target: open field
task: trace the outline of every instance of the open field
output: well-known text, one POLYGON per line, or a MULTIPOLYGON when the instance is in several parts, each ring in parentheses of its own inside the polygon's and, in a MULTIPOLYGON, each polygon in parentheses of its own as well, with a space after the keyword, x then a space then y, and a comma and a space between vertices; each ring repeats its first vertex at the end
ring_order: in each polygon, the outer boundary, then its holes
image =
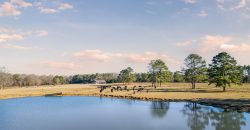
MULTIPOLYGON (((130 96, 139 98, 166 99, 181 99, 179 100, 186 99, 250 99, 250 84, 245 84, 241 86, 236 86, 228 87, 226 92, 222 92, 222 88, 218 88, 211 86, 206 85, 208 84, 197 84, 197 88, 194 90, 190 89, 190 84, 186 83, 169 83, 165 84, 161 87, 153 88, 148 84, 143 83, 139 84, 132 84, 128 86, 129 91, 114 91, 112 93, 110 88, 105 89, 102 93, 98 92, 101 90, 95 85, 83 85, 79 84, 73 85, 66 85, 48 86, 20 88, 13 88, 0 90, 0 99, 15 98, 19 97, 36 96, 43 96, 47 94, 62 92, 62 96, 97 96, 102 95, 125 96, 130 96), (133 85, 145 87, 142 92, 137 92, 138 87, 136 87, 135 94, 132 89, 133 85)), ((122 88, 126 85, 121 85, 122 88)))

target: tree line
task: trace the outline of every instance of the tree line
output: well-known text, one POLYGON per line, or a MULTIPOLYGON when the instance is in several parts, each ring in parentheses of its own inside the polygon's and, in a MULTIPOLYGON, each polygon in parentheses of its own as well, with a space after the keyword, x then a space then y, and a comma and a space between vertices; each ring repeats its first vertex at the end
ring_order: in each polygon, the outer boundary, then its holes
POLYGON ((125 80, 121 80, 125 83, 136 82, 152 82, 152 87, 160 86, 164 82, 190 82, 193 90, 195 89, 197 81, 198 82, 208 83, 209 85, 213 84, 217 87, 222 87, 225 92, 227 87, 233 84, 240 85, 243 83, 249 83, 250 73, 250 66, 242 66, 238 65, 236 60, 226 52, 222 52, 213 57, 212 62, 208 66, 204 59, 200 55, 196 54, 191 54, 186 57, 184 61, 186 66, 181 70, 173 73, 169 71, 167 66, 166 66, 165 62, 160 59, 156 60, 153 60, 148 64, 149 68, 148 73, 133 74, 133 69, 129 67, 121 71, 119 75, 125 80))
POLYGON ((227 86, 233 84, 250 83, 250 65, 241 66, 237 64, 236 60, 226 52, 222 52, 213 57, 211 64, 207 65, 206 61, 198 54, 191 54, 186 57, 184 61, 185 65, 181 70, 175 72, 171 72, 164 61, 160 59, 153 60, 148 63, 148 71, 143 73, 135 73, 131 67, 128 67, 122 70, 118 73, 107 73, 85 74, 80 74, 69 76, 51 76, 53 75, 47 76, 30 75, 22 74, 13 74, 7 73, 5 68, 0 68, 0 88, 15 86, 34 86, 47 85, 70 84, 83 84, 92 83, 96 80, 104 80, 108 83, 122 83, 126 84, 134 82, 151 82, 153 87, 157 87, 162 85, 162 83, 169 82, 190 82, 193 90, 195 87, 195 83, 203 83, 214 84, 218 87, 223 87, 224 92, 227 86))

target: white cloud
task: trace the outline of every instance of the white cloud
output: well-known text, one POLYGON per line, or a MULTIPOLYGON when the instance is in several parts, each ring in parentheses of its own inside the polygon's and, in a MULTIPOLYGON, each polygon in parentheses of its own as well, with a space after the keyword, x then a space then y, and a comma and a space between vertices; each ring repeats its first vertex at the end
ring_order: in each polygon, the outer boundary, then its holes
POLYGON ((33 5, 33 4, 24 0, 10 0, 10 4, 11 3, 18 6, 26 8, 28 7, 32 7, 33 5))
POLYGON ((217 7, 221 10, 225 12, 240 14, 238 15, 244 18, 249 19, 250 17, 250 0, 217 0, 217 7))
POLYGON ((206 35, 199 38, 196 39, 198 40, 194 43, 196 44, 189 44, 188 49, 187 46, 182 46, 183 51, 184 51, 187 53, 197 53, 203 56, 208 62, 208 63, 211 61, 212 57, 221 52, 227 52, 231 55, 237 59, 238 63, 242 65, 247 64, 249 64, 249 60, 250 54, 249 55, 250 49, 250 45, 249 40, 245 37, 247 36, 242 37, 238 37, 218 35, 206 35), (241 41, 245 39, 245 41, 241 41))
POLYGON ((120 60, 133 63, 148 63, 152 60, 159 59, 161 59, 169 63, 173 64, 177 64, 180 62, 167 54, 163 53, 152 52, 138 53, 116 53, 104 52, 98 49, 95 50, 87 50, 73 53, 73 56, 82 59, 80 60, 85 60, 83 59, 90 61, 90 60, 94 61, 103 62, 107 62, 113 60, 120 60))
POLYGON ((103 62, 107 61, 111 58, 112 54, 105 53, 98 49, 94 50, 87 50, 80 52, 75 52, 73 55, 73 56, 78 57, 84 59, 90 60, 94 60, 103 62))
POLYGON ((51 14, 60 12, 64 10, 72 9, 73 7, 74 6, 68 3, 64 3, 60 1, 55 1, 43 0, 36 2, 29 2, 26 0, 8 0, 8 2, 0 3, 0 16, 17 16, 21 14, 21 8, 29 8, 34 6, 36 8, 42 13, 51 14))
POLYGON ((60 3, 59 7, 57 8, 60 10, 72 9, 73 7, 73 5, 66 3, 60 3))
POLYGON ((4 2, 4 3, 0 5, 0 16, 16 16, 21 14, 21 11, 17 10, 12 4, 8 2, 4 2))
POLYGON ((247 0, 217 0, 217 4, 218 8, 225 11, 229 11, 236 10, 247 7, 247 0))
POLYGON ((194 4, 198 1, 196 0, 184 0, 185 3, 194 4))
POLYGON ((59 12, 58 11, 58 10, 51 8, 39 7, 40 12, 42 13, 51 14, 59 12))
POLYGON ((240 0, 239 4, 237 4, 239 5, 233 8, 237 9, 244 8, 247 4, 247 0, 240 0))
POLYGON ((208 45, 217 45, 224 44, 232 40, 232 38, 228 36, 214 35, 207 35, 203 37, 202 38, 203 44, 208 45))
POLYGON ((36 33, 39 37, 44 37, 49 35, 47 34, 49 34, 47 30, 37 30, 36 33))
POLYGON ((22 40, 25 38, 21 35, 17 34, 0 34, 0 42, 14 41, 18 40, 22 40))
POLYGON ((167 63, 174 64, 176 65, 180 63, 179 61, 173 58, 167 54, 163 53, 151 52, 144 52, 146 53, 134 54, 136 53, 132 54, 134 53, 130 54, 122 54, 118 57, 124 58, 127 61, 134 63, 148 63, 152 60, 159 59, 161 59, 167 62, 167 63))
POLYGON ((203 37, 202 37, 200 41, 201 42, 201 46, 198 50, 198 52, 205 54, 210 52, 219 51, 221 49, 220 46, 229 42, 233 39, 232 38, 227 36, 213 35, 207 35, 203 37))
POLYGON ((202 17, 205 17, 209 14, 205 11, 203 10, 201 11, 196 15, 202 17))
POLYGON ((0 45, 0 48, 11 49, 24 50, 30 50, 38 48, 36 47, 28 47, 19 45, 7 44, 2 44, 4 45, 0 45))
POLYGON ((219 47, 223 50, 226 50, 232 52, 239 52, 237 53, 241 52, 239 53, 245 52, 249 52, 250 50, 250 44, 240 43, 242 44, 236 44, 238 45, 234 44, 223 44, 219 47))
POLYGON ((199 53, 204 54, 209 54, 215 52, 228 51, 226 52, 238 53, 249 52, 250 50, 250 43, 236 43, 234 42, 234 38, 229 36, 215 35, 206 35, 197 40, 186 41, 179 43, 175 44, 178 46, 180 46, 195 45, 191 43, 197 43, 196 46, 192 46, 191 48, 197 48, 193 50, 195 50, 199 53))
POLYGON ((3 2, 5 3, 0 4, 0 16, 17 16, 21 14, 22 12, 19 10, 17 9, 24 8, 32 7, 33 5, 33 4, 24 0, 10 0, 7 2, 3 2))
POLYGON ((13 33, 15 31, 13 29, 6 27, 0 27, 0 33, 13 33))
POLYGON ((73 9, 73 5, 72 5, 68 3, 58 2, 60 1, 55 2, 51 2, 49 7, 47 4, 46 5, 44 1, 42 2, 41 0, 40 2, 36 2, 35 5, 40 11, 42 13, 50 14, 59 13, 59 12, 64 10, 73 9))
POLYGON ((11 28, 5 27, 1 27, 0 30, 0 42, 16 41, 24 40, 27 37, 32 36, 36 36, 43 37, 48 36, 48 31, 46 30, 30 30, 26 31, 15 29, 17 30, 15 30, 11 28))
POLYGON ((48 67, 54 69, 59 69, 72 70, 76 69, 76 65, 73 63, 65 62, 51 61, 43 61, 39 63, 41 66, 42 64, 42 66, 47 68, 48 67))

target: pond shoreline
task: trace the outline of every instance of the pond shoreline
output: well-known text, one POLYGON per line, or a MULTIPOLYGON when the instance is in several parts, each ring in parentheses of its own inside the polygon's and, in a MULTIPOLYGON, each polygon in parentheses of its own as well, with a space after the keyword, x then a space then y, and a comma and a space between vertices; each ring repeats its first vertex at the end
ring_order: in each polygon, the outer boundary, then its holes
MULTIPOLYGON (((127 99, 145 101, 153 101, 172 102, 192 102, 197 103, 203 105, 216 107, 224 109, 226 111, 232 111, 245 112, 250 113, 250 99, 173 99, 155 98, 140 97, 128 96, 111 95, 103 94, 69 94, 71 95, 65 94, 67 95, 64 94, 60 95, 54 95, 57 96, 86 96, 101 97, 112 98, 127 99)), ((1 100, 12 99, 16 99, 20 98, 45 96, 45 97, 48 95, 27 95, 25 96, 16 96, 5 98, 0 99, 1 100)), ((53 98, 53 95, 52 96, 53 98)))
POLYGON ((191 102, 198 103, 202 105, 217 107, 224 109, 226 111, 231 111, 246 112, 250 113, 250 99, 170 99, 152 98, 139 97, 127 96, 122 96, 110 95, 100 94, 100 97, 109 97, 113 98, 130 99, 134 100, 151 101, 157 101, 174 102, 191 102))

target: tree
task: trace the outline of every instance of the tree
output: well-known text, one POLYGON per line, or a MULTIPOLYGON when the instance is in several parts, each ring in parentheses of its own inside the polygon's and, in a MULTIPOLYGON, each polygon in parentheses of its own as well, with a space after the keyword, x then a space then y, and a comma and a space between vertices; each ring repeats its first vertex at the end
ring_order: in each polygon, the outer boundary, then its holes
POLYGON ((15 86, 19 86, 19 88, 22 84, 22 80, 23 80, 20 74, 15 74, 11 77, 13 77, 13 85, 15 86))
POLYGON ((122 70, 121 70, 118 76, 118 79, 123 83, 130 83, 134 81, 135 81, 135 77, 133 73, 134 73, 134 70, 130 67, 127 68, 122 70))
POLYGON ((237 66, 237 64, 236 60, 227 53, 226 52, 222 52, 217 55, 213 57, 212 62, 209 66, 208 74, 209 78, 209 85, 211 84, 215 84, 216 87, 223 87, 223 91, 226 91, 226 87, 231 85, 231 83, 240 85, 242 80, 241 80, 243 76, 243 72, 241 67, 239 66, 237 66))
POLYGON ((13 85, 13 82, 12 75, 7 73, 0 72, 0 89, 3 89, 4 87, 8 87, 13 85))
POLYGON ((206 61, 202 59, 202 57, 197 54, 190 54, 185 60, 186 69, 185 67, 184 69, 185 77, 187 81, 191 82, 192 86, 192 89, 195 89, 195 86, 196 82, 202 81, 206 79, 207 75, 206 77, 206 69, 207 71, 206 65, 206 61))
POLYGON ((55 76, 52 81, 53 83, 53 85, 64 84, 68 83, 67 82, 65 77, 61 76, 55 76))
POLYGON ((12 86, 13 82, 12 75, 8 73, 7 72, 6 68, 4 67, 0 67, 0 89, 3 89, 5 87, 12 86))
POLYGON ((172 74, 168 69, 168 68, 165 63, 165 62, 160 59, 156 59, 158 60, 152 60, 149 64, 149 77, 152 83, 152 86, 156 88, 156 84, 159 83, 161 87, 162 82, 170 81, 172 78, 172 74))
POLYGON ((136 82, 148 82, 149 80, 149 74, 147 73, 137 73, 135 74, 136 80, 136 82))
POLYGON ((24 83, 24 86, 37 86, 41 84, 41 81, 38 76, 37 76, 33 74, 31 75, 26 75, 24 79, 23 78, 24 82, 23 80, 24 83))
POLYGON ((244 74, 243 81, 245 83, 250 83, 250 65, 246 65, 242 67, 243 71, 243 76, 244 74))
POLYGON ((184 76, 182 72, 178 71, 176 71, 175 73, 174 71, 173 80, 175 82, 184 82, 185 80, 184 81, 184 76))
POLYGON ((44 76, 39 76, 39 77, 41 80, 41 85, 52 85, 53 84, 53 80, 54 76, 50 75, 51 76, 47 76, 43 75, 44 76))

